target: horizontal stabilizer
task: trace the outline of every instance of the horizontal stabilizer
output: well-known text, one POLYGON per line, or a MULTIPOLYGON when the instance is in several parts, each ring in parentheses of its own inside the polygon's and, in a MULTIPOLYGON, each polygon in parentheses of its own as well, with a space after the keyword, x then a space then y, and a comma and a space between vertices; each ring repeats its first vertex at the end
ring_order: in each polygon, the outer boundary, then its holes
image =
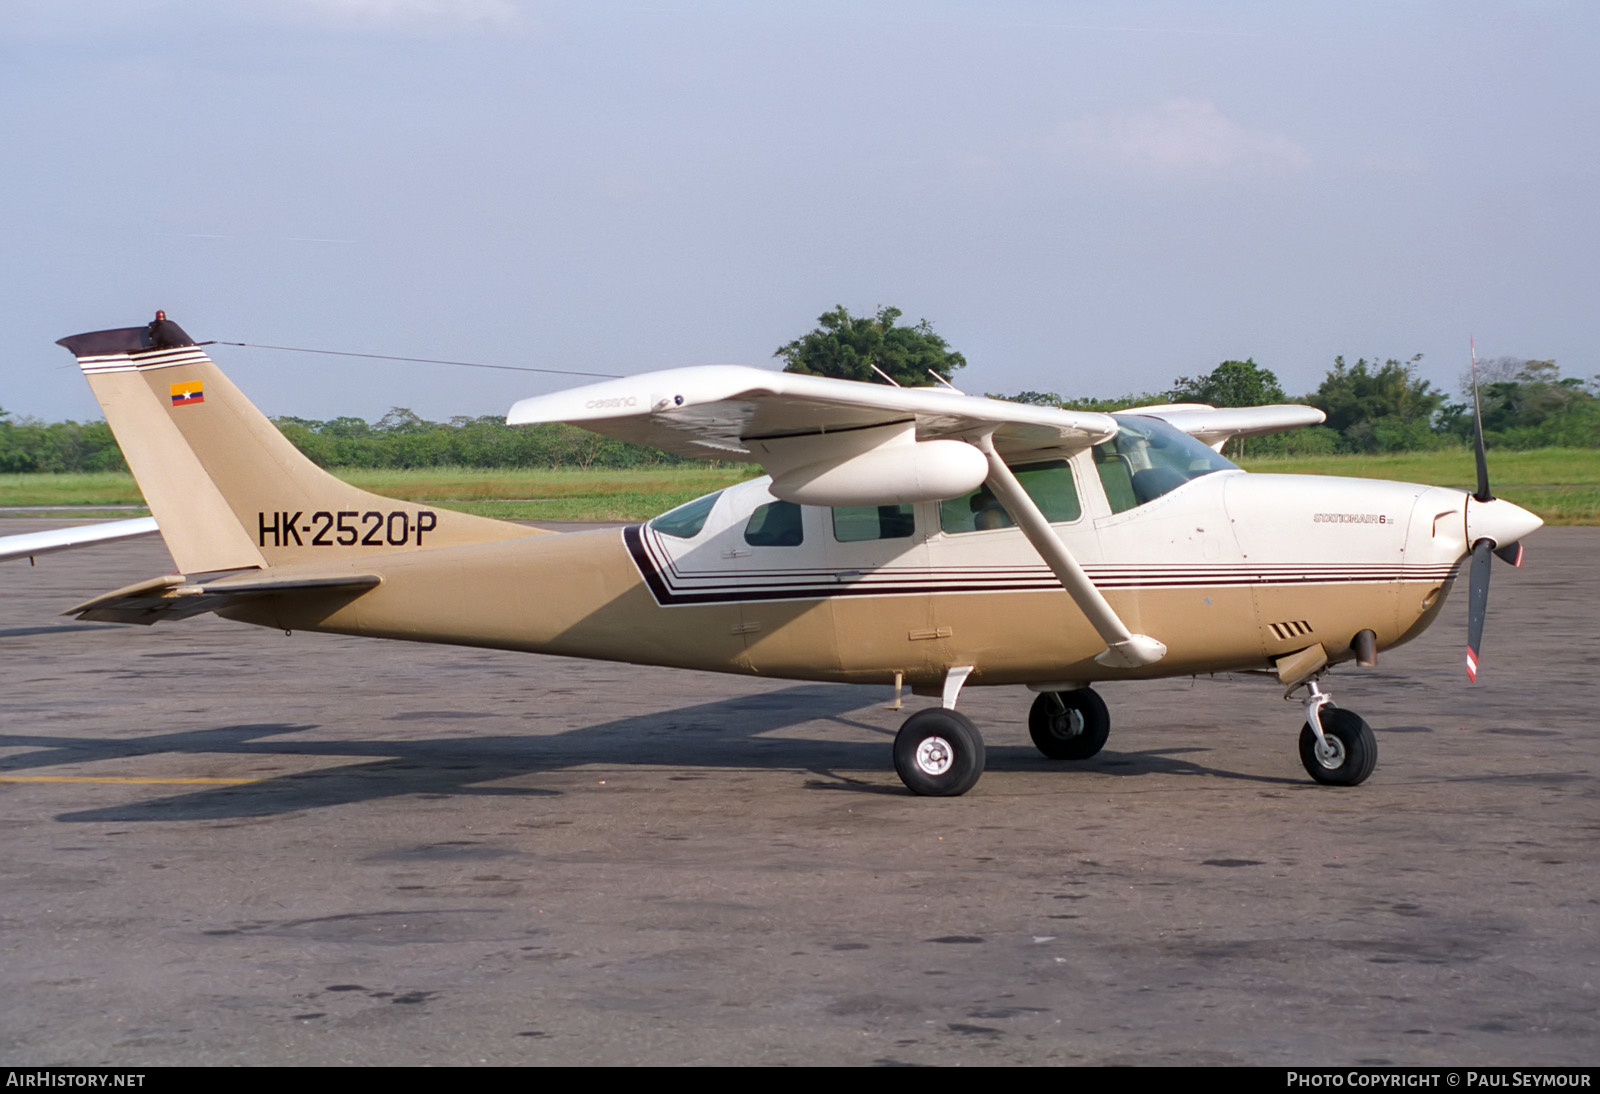
POLYGON ((218 610, 248 598, 313 592, 322 594, 339 593, 356 596, 382 582, 378 574, 327 574, 305 573, 281 575, 268 571, 210 577, 168 575, 133 584, 77 605, 63 614, 87 621, 146 624, 179 619, 218 610))

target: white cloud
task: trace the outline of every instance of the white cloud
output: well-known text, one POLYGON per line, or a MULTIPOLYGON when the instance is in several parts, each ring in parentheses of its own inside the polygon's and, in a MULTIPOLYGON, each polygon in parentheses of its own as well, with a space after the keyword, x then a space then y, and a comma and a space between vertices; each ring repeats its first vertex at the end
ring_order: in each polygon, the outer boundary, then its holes
POLYGON ((1175 97, 1149 110, 1077 118, 1063 127, 1066 141, 1078 151, 1146 170, 1169 174, 1218 173, 1237 168, 1273 167, 1300 170, 1310 167, 1311 157, 1301 146, 1279 134, 1248 128, 1226 117, 1212 101, 1175 97))

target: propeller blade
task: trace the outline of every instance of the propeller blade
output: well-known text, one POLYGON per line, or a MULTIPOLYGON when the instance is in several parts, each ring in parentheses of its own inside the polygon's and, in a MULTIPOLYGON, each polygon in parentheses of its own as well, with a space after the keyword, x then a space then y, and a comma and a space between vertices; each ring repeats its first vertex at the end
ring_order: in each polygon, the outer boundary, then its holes
POLYGON ((1520 541, 1495 548, 1494 554, 1514 567, 1521 568, 1523 560, 1523 549, 1520 541))
POLYGON ((1480 501, 1488 501, 1494 499, 1490 490, 1481 417, 1481 404, 1477 376, 1475 341, 1469 335, 1472 363, 1472 385, 1474 405, 1474 448, 1477 476, 1477 491, 1473 496, 1480 501))
POLYGON ((1492 541, 1483 538, 1473 546, 1470 576, 1468 608, 1468 638, 1467 669, 1469 680, 1475 681, 1478 669, 1478 658, 1483 634, 1491 572, 1492 541))

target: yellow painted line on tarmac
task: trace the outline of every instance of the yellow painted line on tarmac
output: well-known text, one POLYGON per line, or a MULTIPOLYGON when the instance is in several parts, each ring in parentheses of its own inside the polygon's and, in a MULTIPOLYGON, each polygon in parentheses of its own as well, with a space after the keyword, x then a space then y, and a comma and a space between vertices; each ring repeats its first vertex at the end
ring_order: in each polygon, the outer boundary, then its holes
POLYGON ((261 779, 192 777, 188 778, 166 777, 67 776, 26 776, 0 775, 0 782, 11 783, 93 783, 116 784, 177 784, 181 785, 208 784, 233 785, 255 783, 261 779))

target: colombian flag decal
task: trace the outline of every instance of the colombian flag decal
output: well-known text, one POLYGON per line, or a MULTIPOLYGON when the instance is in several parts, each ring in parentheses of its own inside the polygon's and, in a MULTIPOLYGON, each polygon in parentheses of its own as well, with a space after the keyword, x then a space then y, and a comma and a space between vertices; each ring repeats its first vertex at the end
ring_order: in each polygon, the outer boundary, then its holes
POLYGON ((171 384, 170 389, 171 402, 173 406, 204 403, 203 386, 201 381, 190 382, 171 384))

